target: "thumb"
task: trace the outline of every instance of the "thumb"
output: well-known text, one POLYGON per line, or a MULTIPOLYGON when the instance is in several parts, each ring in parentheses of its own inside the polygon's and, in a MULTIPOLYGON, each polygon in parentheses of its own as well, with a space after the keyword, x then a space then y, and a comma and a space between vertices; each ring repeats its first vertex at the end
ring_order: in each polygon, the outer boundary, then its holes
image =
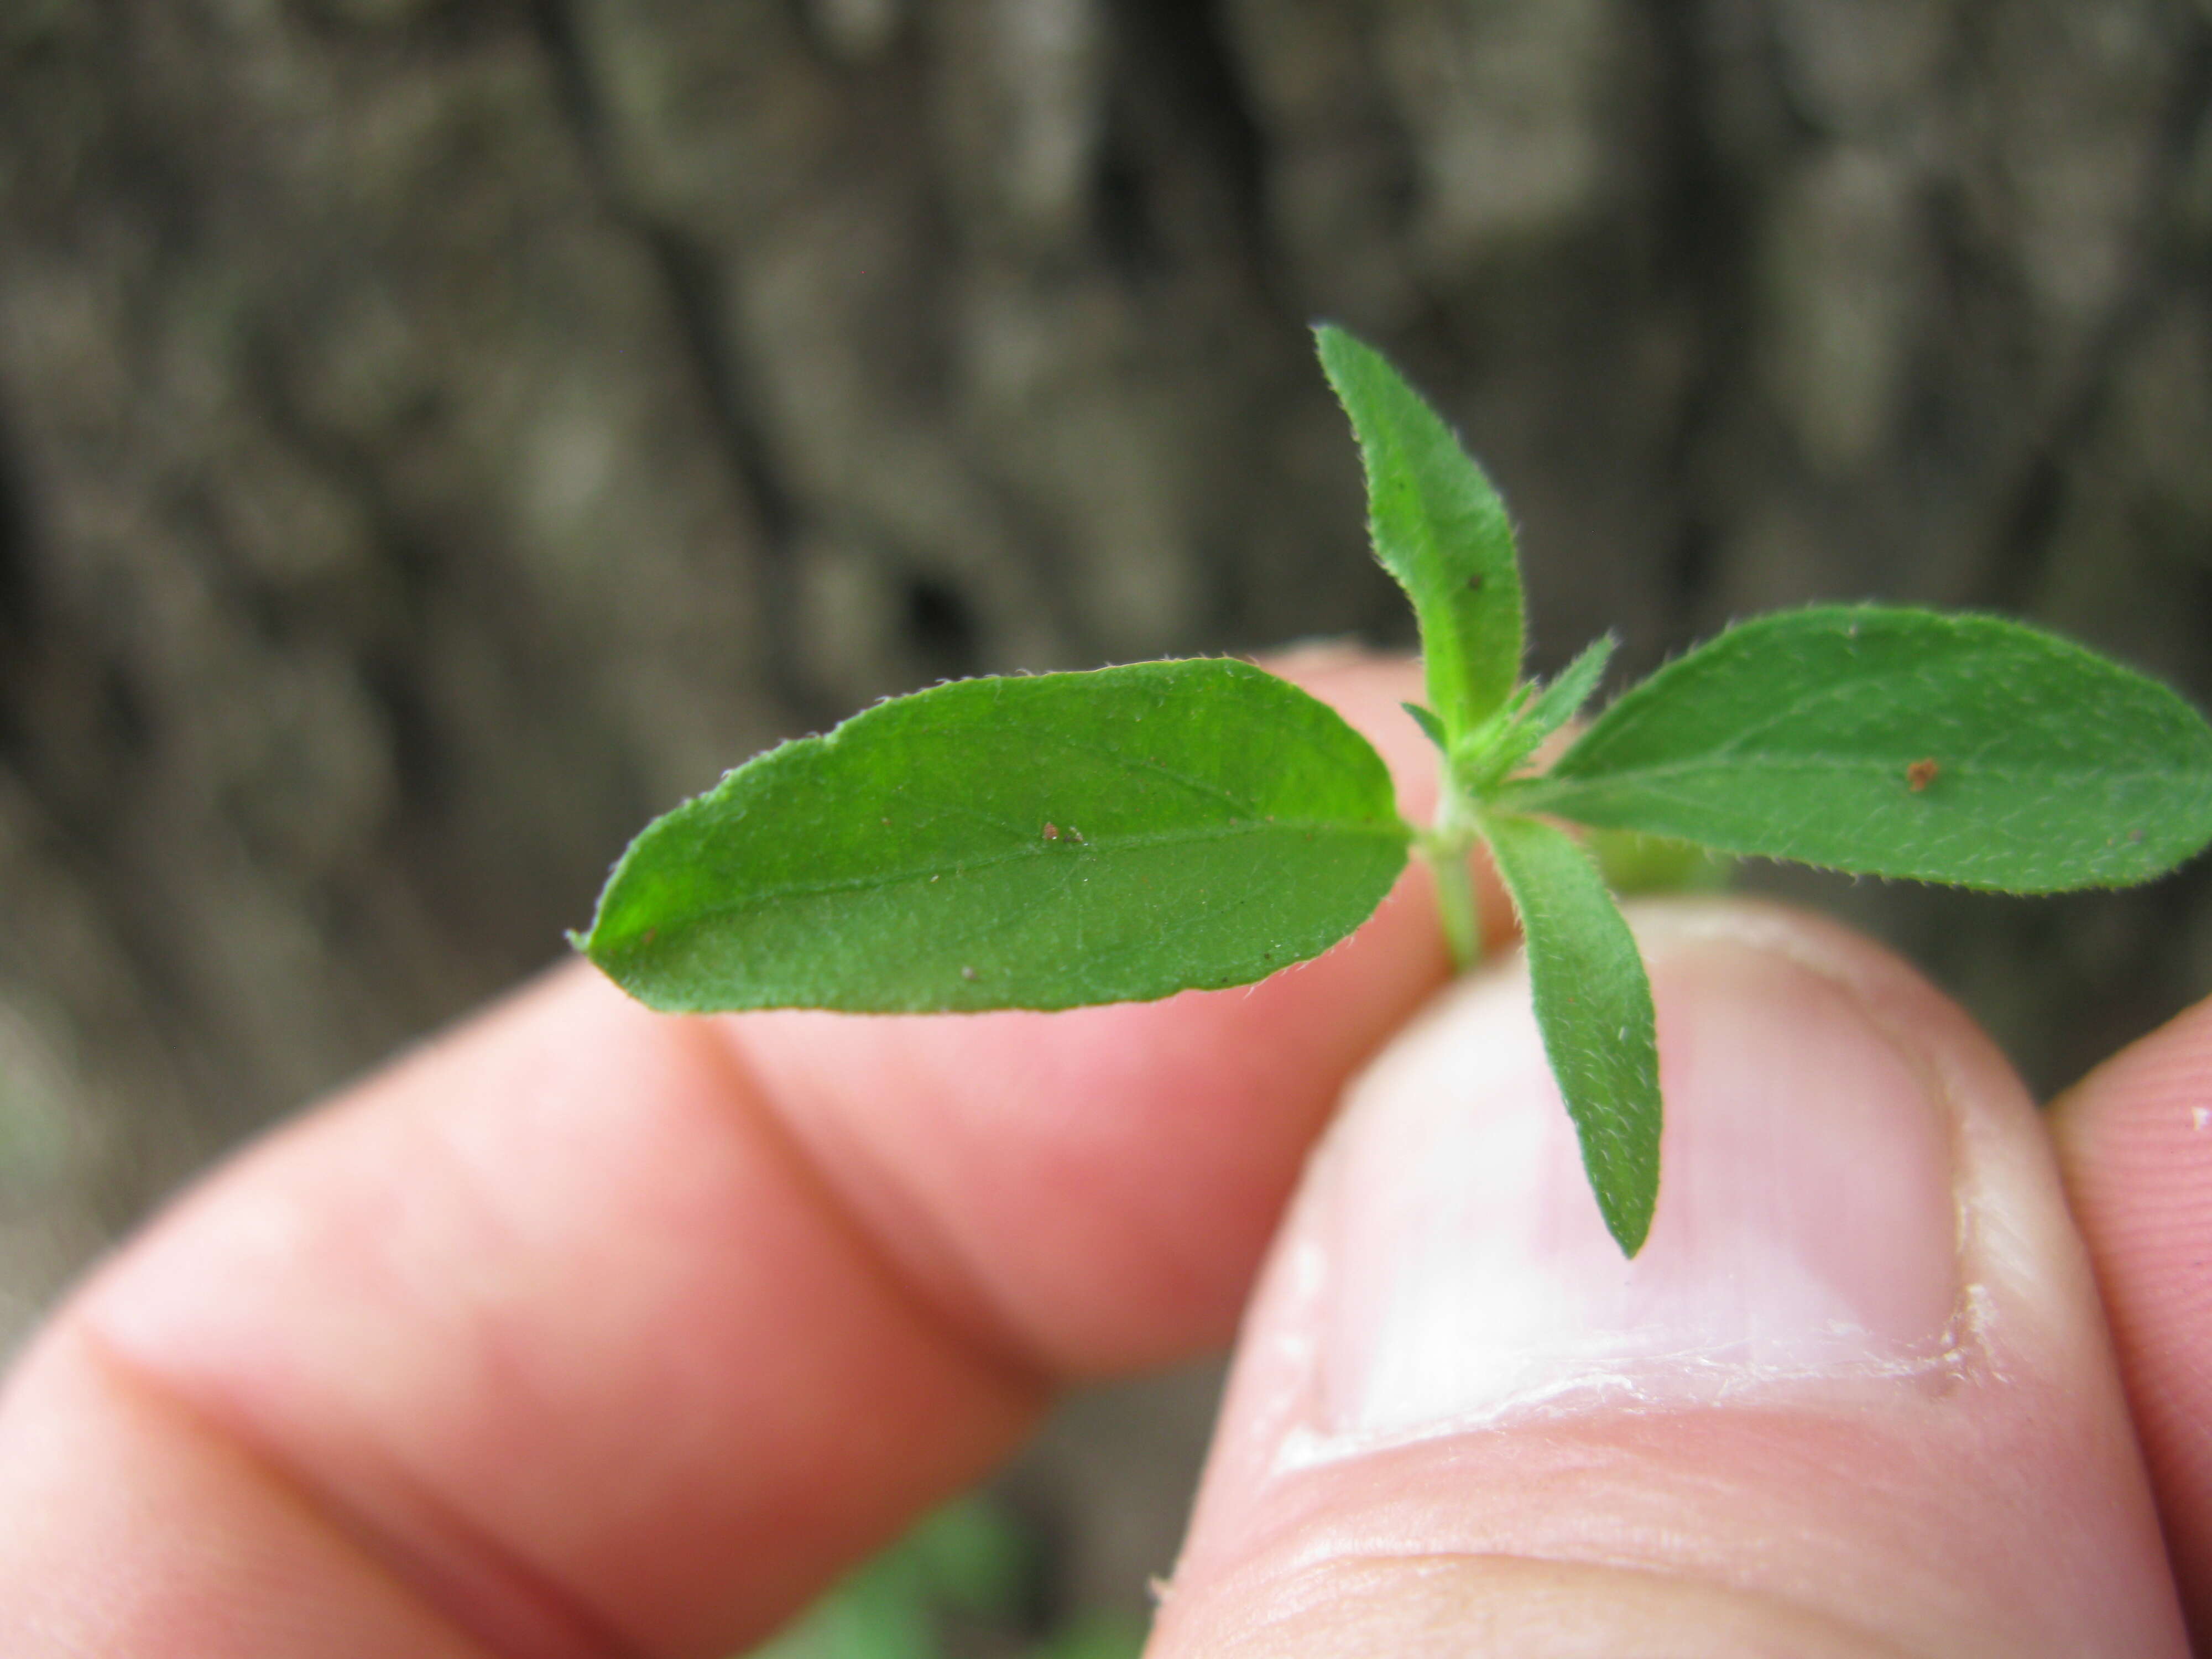
POLYGON ((1830 925, 1741 902, 1648 908, 1638 929, 1654 977, 1667 1111, 1662 1186, 1650 1242, 1632 1263, 1611 1244, 1588 1191, 1515 965, 1453 990, 1365 1074, 1311 1165, 1249 1319, 1190 1539, 1162 1613, 1155 1657, 1224 1654, 1841 1655, 2181 1656, 2185 1645, 2097 1304, 2034 1110, 2007 1066, 1960 1012, 1892 957, 1830 925))

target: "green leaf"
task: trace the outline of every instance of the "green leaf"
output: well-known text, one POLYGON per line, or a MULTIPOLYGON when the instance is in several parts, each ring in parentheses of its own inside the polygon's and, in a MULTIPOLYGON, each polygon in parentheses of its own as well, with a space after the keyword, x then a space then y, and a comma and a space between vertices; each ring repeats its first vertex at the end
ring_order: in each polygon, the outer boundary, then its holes
POLYGON ((1572 719, 1593 695, 1602 678, 1618 642, 1609 633, 1592 641, 1559 675, 1545 685, 1520 721, 1521 729, 1531 738, 1530 750, 1572 719))
POLYGON ((895 1548, 911 1560, 925 1592, 935 1601, 978 1619, 1012 1620, 1020 1613, 1035 1565, 1030 1541, 1011 1516, 983 1495, 969 1494, 943 1505, 916 1524, 895 1548))
POLYGON ((1034 1590, 1035 1551, 1018 1524, 983 1497, 971 1495, 954 1501, 927 1516, 896 1543, 860 1565, 765 1644, 753 1649, 748 1659, 939 1659, 949 1648, 944 1638, 945 1615, 954 1612, 992 1627, 1017 1627, 1034 1590))
POLYGON ((855 1573, 768 1645, 755 1651, 754 1659, 942 1659, 945 1650, 931 1603, 908 1572, 870 1565, 855 1573))
POLYGON ((773 749, 643 830, 613 872, 583 950, 627 991, 665 1012, 807 1006, 865 1012, 1055 1008, 1247 983, 1327 948, 1370 914, 1404 865, 1407 837, 1383 763, 1332 708, 1243 661, 1203 659, 944 685, 872 708, 830 732, 773 749))
POLYGON ((1532 755, 1547 738, 1576 715, 1595 691, 1616 645, 1609 634, 1590 643, 1562 672, 1522 706, 1522 696, 1534 689, 1524 685, 1484 730, 1466 739, 1455 760, 1455 775, 1474 794, 1483 795, 1532 755))
POLYGON ((1067 1625, 1048 1635, 1031 1649, 1029 1659, 1141 1659, 1149 1632, 1145 1620, 1118 1609, 1079 1609, 1067 1625))
POLYGON ((1502 815, 1486 817, 1482 828, 1522 925, 1536 1018, 1548 1058, 1578 1135, 1586 1170, 1607 1226, 1626 1255, 1636 1255, 1647 1235, 1657 1196, 1662 1118, 1653 1006, 1648 977, 1630 929, 1586 853, 1559 829, 1532 819, 1502 815))
POLYGON ((1610 891, 1619 896, 1663 893, 1717 892, 1726 889, 1734 868, 1733 860, 1692 842, 1631 830, 1590 827, 1582 839, 1610 891))
POLYGON ((1999 617, 1869 607, 1823 607, 1777 614, 1742 624, 1662 670, 1609 707, 1543 779, 1507 786, 1499 805, 1696 842, 1729 854, 1785 859, 1851 872, 2022 893, 2129 884, 2159 876, 2212 841, 2212 728, 2173 691, 2069 642, 1999 617))
POLYGON ((1323 325, 1316 330, 1320 360, 1358 439, 1367 483, 1370 533, 1376 556, 1411 598, 1419 624, 1430 706, 1455 741, 1503 704, 1517 680, 1523 648, 1522 597, 1511 528, 1503 503, 1483 472, 1443 422, 1379 354, 1335 326, 1323 325))
POLYGON ((1448 749, 1449 738, 1437 718, 1426 707, 1404 701, 1400 705, 1441 751, 1448 749))

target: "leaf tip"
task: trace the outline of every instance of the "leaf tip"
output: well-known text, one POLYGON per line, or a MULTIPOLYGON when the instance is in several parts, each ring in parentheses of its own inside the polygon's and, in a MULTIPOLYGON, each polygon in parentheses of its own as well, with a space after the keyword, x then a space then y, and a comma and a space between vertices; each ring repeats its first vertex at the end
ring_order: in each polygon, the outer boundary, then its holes
POLYGON ((1401 702, 1401 706, 1439 750, 1449 754, 1450 748, 1449 739, 1440 721, 1433 712, 1422 705, 1410 702, 1401 702))
POLYGON ((1626 1205, 1601 1197, 1601 1208, 1607 1229, 1622 1251, 1625 1259, 1634 1260, 1647 1242, 1656 1202, 1656 1192, 1639 1204, 1626 1205))
POLYGON ((1393 381, 1401 379, 1380 353, 1352 331, 1334 322, 1323 319, 1310 324, 1316 355, 1327 379, 1348 414, 1353 415, 1356 429, 1361 422, 1354 407, 1362 375, 1379 371, 1393 381))

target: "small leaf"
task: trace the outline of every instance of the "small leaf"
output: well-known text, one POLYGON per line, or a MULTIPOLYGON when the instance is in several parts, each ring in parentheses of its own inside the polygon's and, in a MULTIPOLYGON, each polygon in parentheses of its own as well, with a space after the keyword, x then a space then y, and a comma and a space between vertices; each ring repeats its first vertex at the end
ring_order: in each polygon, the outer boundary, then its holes
POLYGON ((1851 872, 2025 893, 2130 884, 2161 874, 2212 841, 2212 728, 2173 691, 2063 640, 1999 617, 1869 607, 1823 607, 1768 616, 1739 626, 1665 668, 1614 702, 1541 779, 1506 786, 1500 805, 1695 842, 1731 854, 1790 860, 1851 872))
POLYGON ((923 1518, 893 1547, 896 1553, 911 1558, 924 1592, 935 1600, 981 1620, 1010 1619, 1019 1615, 1036 1564, 1028 1537, 1013 1519, 984 1495, 970 1494, 948 1503, 923 1518))
POLYGON ((1560 830, 1535 820, 1502 814, 1485 819, 1483 830, 1522 922, 1536 1018, 1548 1059, 1577 1130, 1588 1176, 1607 1226, 1626 1255, 1635 1256, 1645 1239, 1656 1201, 1662 1118, 1653 1005, 1649 981, 1632 934, 1586 853, 1560 830))
POLYGON ((1453 739, 1463 736, 1503 704, 1517 681, 1523 647, 1522 594, 1510 520, 1493 487, 1444 423, 1380 355, 1339 328, 1324 325, 1315 331, 1322 364, 1358 437, 1367 483, 1370 533, 1376 556, 1411 598, 1419 623, 1429 702, 1453 739))
POLYGON ((1407 836, 1383 763, 1334 710, 1285 682, 1241 661, 1205 659, 943 685, 870 708, 830 732, 773 749, 647 828, 617 865, 583 949, 641 1001, 671 1012, 785 1006, 897 1012, 1063 1007, 1247 983, 1327 948, 1370 914, 1404 865, 1407 836))
POLYGON ((1425 707, 1406 701, 1400 705, 1440 750, 1448 749, 1449 739, 1436 716, 1425 707))
POLYGON ((1149 1632, 1145 1620, 1121 1608, 1084 1608, 1077 1610, 1066 1626, 1047 1633, 1030 1650, 1028 1659, 1142 1659, 1149 1632))
POLYGON ((1543 742, 1577 714, 1595 691, 1616 645, 1609 634, 1590 643, 1560 674, 1521 706, 1522 697, 1533 689, 1524 684, 1500 714, 1462 744, 1455 774, 1474 794, 1485 794, 1540 748, 1543 742))
POLYGON ((957 1500, 927 1516, 898 1541, 857 1567, 766 1644, 752 1650, 745 1659, 938 1659, 945 1650, 943 1627, 952 1613, 994 1627, 1018 1624, 1035 1576, 1034 1553, 1020 1528, 994 1505, 972 1496, 957 1500))
POLYGON ((1532 735, 1531 750, 1572 719, 1589 699, 1601 681, 1618 642, 1609 633, 1592 641, 1559 675, 1545 685, 1520 722, 1522 732, 1532 735))

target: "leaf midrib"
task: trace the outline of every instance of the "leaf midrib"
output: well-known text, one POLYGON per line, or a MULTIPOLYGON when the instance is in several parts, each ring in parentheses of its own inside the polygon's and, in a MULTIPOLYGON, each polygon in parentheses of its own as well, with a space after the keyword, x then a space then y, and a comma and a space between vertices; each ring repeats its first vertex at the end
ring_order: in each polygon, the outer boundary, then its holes
POLYGON ((1024 860, 1055 857, 1073 858, 1171 844, 1188 844, 1316 830, 1345 840, 1379 840, 1402 846, 1407 838, 1401 826, 1392 824, 1351 827, 1329 820, 1281 819, 1273 823, 1085 838, 1073 850, 1052 843, 936 864, 908 866, 894 872, 855 876, 832 882, 756 886, 741 902, 699 908, 687 927, 785 901, 874 890, 923 882, 927 878, 988 869, 1024 860))
MULTIPOLYGON (((1767 771, 1894 773, 1899 762, 1893 757, 1837 758, 1796 756, 1771 750, 1744 751, 1731 748, 1693 759, 1662 764, 1641 764, 1598 775, 1551 774, 1537 781, 1522 799, 1534 799, 1620 786, 1663 782, 1698 774, 1741 770, 1754 766, 1767 771)), ((1975 777, 2015 784, 2061 785, 2068 783, 2164 781, 2196 776, 2212 782, 2212 767, 2119 769, 2105 763, 2088 763, 2077 769, 2029 768, 1990 762, 1971 754, 1961 757, 1944 756, 1939 748, 1934 752, 1947 774, 1970 769, 1975 777)))
MULTIPOLYGON (((1708 755, 1747 752, 1763 756, 1768 751, 1746 749, 1747 743, 1788 722, 1815 716, 1823 705, 1843 702, 1862 704, 1876 688, 1890 695, 1893 701, 1905 700, 1895 694, 1930 680, 1972 679, 1977 664, 2005 658, 2002 646, 1992 643, 1960 649, 1944 665, 1942 674, 1930 676, 1928 663, 1896 665, 1886 670, 1861 670, 1804 694, 1733 731, 1723 744, 1705 752, 1708 755)), ((1722 681, 1742 665, 1739 659, 1708 665, 1705 685, 1669 685, 1668 697, 1647 696, 1609 732, 1602 732, 1607 749, 1632 743, 1656 720, 1666 719, 1677 700, 1702 691, 1709 695, 1712 681, 1722 681)), ((1659 769, 1638 767, 1638 771, 1655 771, 1659 769)))

